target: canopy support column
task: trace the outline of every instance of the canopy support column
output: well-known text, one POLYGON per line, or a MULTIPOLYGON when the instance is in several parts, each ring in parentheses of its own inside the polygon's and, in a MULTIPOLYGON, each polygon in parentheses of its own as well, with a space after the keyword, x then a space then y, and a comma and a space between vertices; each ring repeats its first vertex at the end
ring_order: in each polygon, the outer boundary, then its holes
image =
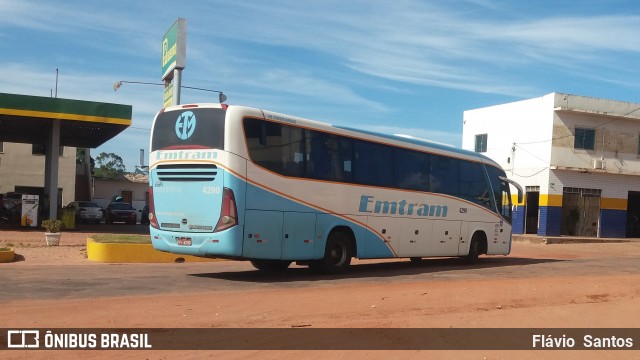
POLYGON ((60 139, 60 120, 53 119, 52 124, 51 131, 45 147, 45 196, 48 196, 48 203, 44 201, 43 205, 48 207, 48 218, 53 219, 57 219, 58 197, 58 185, 59 163, 60 139))

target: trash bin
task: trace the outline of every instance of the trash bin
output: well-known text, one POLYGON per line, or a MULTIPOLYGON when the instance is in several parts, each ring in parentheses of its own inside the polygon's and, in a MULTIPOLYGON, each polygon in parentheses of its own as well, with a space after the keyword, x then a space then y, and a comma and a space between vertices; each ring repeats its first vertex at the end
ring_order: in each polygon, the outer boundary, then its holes
POLYGON ((75 209, 62 208, 62 213, 61 220, 65 229, 75 229, 75 209))

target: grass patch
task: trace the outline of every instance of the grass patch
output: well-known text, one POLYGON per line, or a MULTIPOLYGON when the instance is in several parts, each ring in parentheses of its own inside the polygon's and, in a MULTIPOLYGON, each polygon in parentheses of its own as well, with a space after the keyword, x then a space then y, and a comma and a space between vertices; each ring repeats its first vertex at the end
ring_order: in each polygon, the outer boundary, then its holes
POLYGON ((94 241, 100 243, 120 243, 143 244, 151 244, 150 235, 145 235, 123 234, 96 234, 91 236, 94 241))
POLYGON ((0 252, 9 251, 12 249, 5 247, 0 247, 0 252))

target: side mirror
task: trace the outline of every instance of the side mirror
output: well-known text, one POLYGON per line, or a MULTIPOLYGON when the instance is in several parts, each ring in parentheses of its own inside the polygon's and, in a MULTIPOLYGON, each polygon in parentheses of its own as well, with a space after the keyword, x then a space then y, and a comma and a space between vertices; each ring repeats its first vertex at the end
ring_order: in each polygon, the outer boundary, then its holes
POLYGON ((517 183, 514 181, 505 177, 500 177, 500 179, 516 187, 518 194, 518 203, 522 203, 524 194, 523 188, 517 183))

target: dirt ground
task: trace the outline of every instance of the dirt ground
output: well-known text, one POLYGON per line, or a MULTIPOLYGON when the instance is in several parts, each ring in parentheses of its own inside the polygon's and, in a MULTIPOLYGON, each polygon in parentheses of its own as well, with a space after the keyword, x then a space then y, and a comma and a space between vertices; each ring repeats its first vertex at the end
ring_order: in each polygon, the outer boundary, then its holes
MULTIPOLYGON (((640 323, 640 271, 627 268, 617 271, 589 269, 576 273, 557 272, 552 275, 523 277, 497 276, 491 279, 467 277, 453 278, 449 280, 399 282, 375 280, 350 286, 330 284, 311 288, 264 289, 248 291, 216 291, 146 296, 111 297, 60 300, 56 299, 10 301, 2 305, 3 313, 0 327, 76 328, 127 327, 205 328, 216 327, 243 328, 287 328, 298 327, 333 328, 638 328, 640 323)), ((640 359, 640 351, 352 351, 70 351, 4 352, 0 349, 0 358, 19 359, 77 358, 88 359, 116 358, 139 359, 197 359, 201 358, 234 359, 256 358, 267 359, 367 359, 406 358, 479 359, 537 359, 542 358, 585 359, 640 359)), ((13 246, 23 259, 7 266, 66 264, 71 266, 92 264, 86 258, 86 239, 91 233, 65 232, 59 247, 45 247, 42 232, 0 231, 0 246, 13 246)), ((621 259, 640 259, 640 242, 615 244, 577 244, 549 245, 515 242, 511 256, 536 259, 569 259, 586 260, 598 258, 621 259)), ((102 263, 88 266, 109 266, 102 263)))

